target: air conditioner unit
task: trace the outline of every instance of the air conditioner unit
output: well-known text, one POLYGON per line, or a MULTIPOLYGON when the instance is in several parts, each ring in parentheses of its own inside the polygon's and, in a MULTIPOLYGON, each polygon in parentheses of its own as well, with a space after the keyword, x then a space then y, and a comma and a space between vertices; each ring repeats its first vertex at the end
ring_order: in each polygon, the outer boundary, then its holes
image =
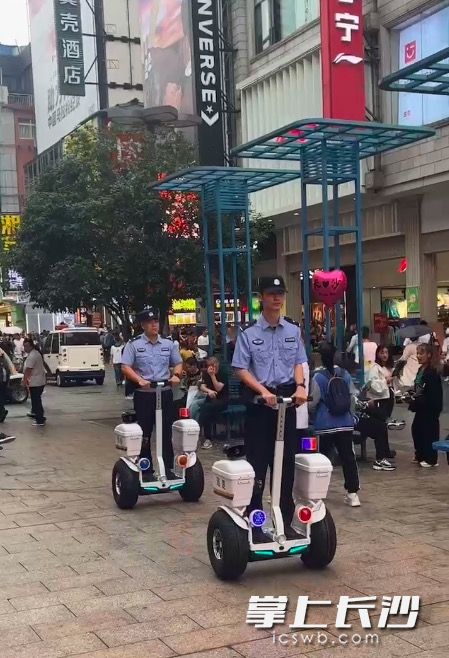
POLYGON ((378 12, 370 11, 364 18, 364 26, 365 32, 370 33, 378 33, 381 25, 380 21, 380 17, 378 12))

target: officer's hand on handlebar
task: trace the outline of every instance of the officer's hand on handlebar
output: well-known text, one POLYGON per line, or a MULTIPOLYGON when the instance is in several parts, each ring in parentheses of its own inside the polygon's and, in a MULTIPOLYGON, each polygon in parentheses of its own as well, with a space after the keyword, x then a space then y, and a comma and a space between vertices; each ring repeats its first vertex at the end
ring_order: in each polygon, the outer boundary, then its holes
POLYGON ((267 405, 273 407, 277 406, 277 399, 276 395, 265 389, 258 397, 267 405))
POLYGON ((145 390, 150 390, 151 386, 151 382, 144 379, 142 379, 139 381, 139 385, 140 389, 145 390))
POLYGON ((305 388, 301 386, 298 386, 295 393, 292 397, 296 406, 302 406, 302 405, 307 403, 308 399, 307 393, 305 388))

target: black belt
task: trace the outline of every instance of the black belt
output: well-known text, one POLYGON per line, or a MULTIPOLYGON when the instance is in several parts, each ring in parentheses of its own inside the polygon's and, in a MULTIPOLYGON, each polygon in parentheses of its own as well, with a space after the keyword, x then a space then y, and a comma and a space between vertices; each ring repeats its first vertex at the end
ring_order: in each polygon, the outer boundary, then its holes
POLYGON ((295 392, 297 387, 295 383, 289 383, 287 384, 282 384, 276 387, 267 387, 267 390, 276 395, 280 397, 290 397, 295 392))

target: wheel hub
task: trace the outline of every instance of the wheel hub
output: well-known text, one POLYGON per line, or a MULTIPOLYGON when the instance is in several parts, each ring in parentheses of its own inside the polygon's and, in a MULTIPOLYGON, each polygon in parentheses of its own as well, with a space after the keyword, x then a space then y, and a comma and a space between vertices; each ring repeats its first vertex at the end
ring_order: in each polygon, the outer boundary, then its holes
POLYGON ((120 495, 121 493, 121 488, 120 475, 117 473, 115 477, 115 488, 117 495, 120 495))
POLYGON ((214 530, 212 541, 212 544, 214 555, 217 560, 223 560, 223 540, 221 531, 218 528, 214 530))

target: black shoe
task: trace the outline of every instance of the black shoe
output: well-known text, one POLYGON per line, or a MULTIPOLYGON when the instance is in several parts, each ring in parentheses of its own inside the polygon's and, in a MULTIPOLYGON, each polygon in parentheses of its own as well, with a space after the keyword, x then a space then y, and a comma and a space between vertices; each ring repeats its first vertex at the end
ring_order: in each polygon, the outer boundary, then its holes
POLYGON ((176 475, 172 470, 168 469, 166 469, 166 476, 167 480, 177 480, 182 479, 182 478, 176 475))
POLYGON ((254 527, 256 528, 252 528, 252 540, 253 544, 271 543, 273 541, 272 540, 268 535, 263 532, 262 528, 254 527))
POLYGON ((8 443, 14 441, 16 437, 13 435, 4 433, 0 433, 0 444, 8 443))
POLYGON ((143 472, 142 474, 142 478, 143 482, 152 482, 156 481, 156 478, 153 470, 149 469, 149 470, 143 472))
POLYGON ((0 415, 0 423, 3 423, 5 420, 8 414, 8 410, 5 409, 0 415))
POLYGON ((286 535, 287 540, 294 540, 304 538, 299 534, 289 525, 285 525, 284 531, 285 537, 286 535))

